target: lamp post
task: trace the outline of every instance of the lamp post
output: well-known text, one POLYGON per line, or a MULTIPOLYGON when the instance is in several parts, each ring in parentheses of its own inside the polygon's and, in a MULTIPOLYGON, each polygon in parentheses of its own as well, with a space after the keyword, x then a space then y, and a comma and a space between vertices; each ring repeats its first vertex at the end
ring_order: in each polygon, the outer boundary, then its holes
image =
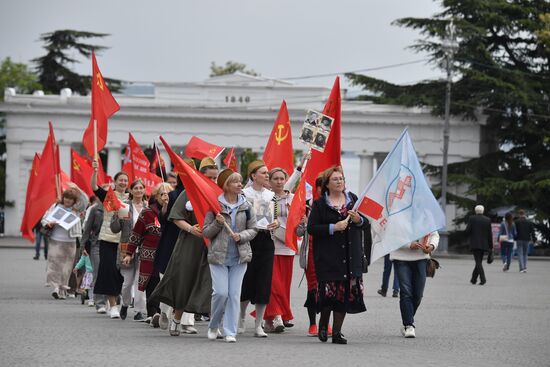
MULTIPOLYGON (((441 186, 442 186, 440 204, 444 213, 446 213, 448 177, 448 155, 450 131, 450 110, 451 98, 452 76, 452 66, 454 54, 458 46, 455 37, 455 28, 452 20, 450 20, 446 30, 446 36, 443 42, 442 47, 445 54, 446 84, 445 106, 445 110, 443 134, 443 160, 441 186)), ((448 248, 448 232, 445 230, 442 234, 442 239, 440 249, 441 252, 447 252, 448 248)))

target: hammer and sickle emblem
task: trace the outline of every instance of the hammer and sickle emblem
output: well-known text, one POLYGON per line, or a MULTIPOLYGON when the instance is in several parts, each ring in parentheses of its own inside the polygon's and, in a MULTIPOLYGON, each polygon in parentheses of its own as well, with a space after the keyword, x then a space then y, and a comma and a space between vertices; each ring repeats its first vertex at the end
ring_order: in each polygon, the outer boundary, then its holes
POLYGON ((103 91, 104 89, 104 81, 100 72, 97 72, 96 74, 97 84, 99 88, 103 91))
POLYGON ((214 154, 216 152, 216 148, 212 147, 211 149, 210 147, 209 153, 214 154))
POLYGON ((276 139, 278 145, 280 145, 288 136, 288 130, 285 131, 285 125, 283 124, 279 124, 278 123, 277 128, 278 129, 275 135, 275 139, 276 139), (282 134, 285 132, 286 132, 284 135, 282 134))
POLYGON ((80 171, 80 166, 78 162, 77 163, 76 159, 73 159, 73 168, 78 171, 80 171))

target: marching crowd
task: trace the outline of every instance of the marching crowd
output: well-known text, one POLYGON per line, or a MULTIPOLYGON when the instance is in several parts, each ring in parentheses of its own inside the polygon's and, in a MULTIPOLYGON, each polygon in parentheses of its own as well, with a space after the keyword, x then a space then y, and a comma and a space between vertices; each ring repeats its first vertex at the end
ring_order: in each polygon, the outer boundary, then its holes
MULTIPOLYGON (((246 332, 246 319, 250 311, 255 320, 252 332, 257 338, 266 338, 269 333, 279 333, 293 326, 293 313, 290 303, 291 280, 296 249, 288 245, 285 230, 294 188, 300 179, 301 166, 291 176, 282 168, 269 169, 261 159, 249 164, 246 187, 242 176, 228 168, 220 171, 213 159, 206 157, 200 163, 198 171, 224 191, 219 197, 220 213, 208 212, 201 228, 185 188, 177 175, 169 174, 166 181, 157 185, 148 198, 143 181, 128 182, 128 175, 121 171, 114 176, 113 187, 97 185, 98 162, 94 160, 91 187, 95 195, 89 198, 75 185, 63 192, 62 197, 44 216, 36 232, 48 241, 47 283, 55 299, 63 299, 80 291, 99 314, 106 314, 112 319, 131 319, 168 330, 169 335, 196 334, 195 321, 208 320, 207 339, 235 342, 237 335, 246 332), (59 207, 81 216, 83 222, 67 229, 51 219, 50 213, 59 207), (255 211, 255 201, 271 203, 271 222, 259 225, 265 218, 255 211), (112 211, 104 202, 110 191, 126 206, 112 211)), ((300 265, 304 268, 307 281, 306 306, 310 323, 308 334, 325 343, 330 337, 333 344, 346 344, 347 340, 342 332, 345 315, 365 312, 363 274, 367 262, 370 231, 368 219, 353 209, 358 197, 347 190, 342 169, 335 166, 324 171, 316 180, 316 200, 309 198, 305 214, 294 231, 301 238, 300 265)), ((415 337, 414 316, 421 302, 426 278, 426 261, 438 245, 439 235, 435 231, 389 255, 399 280, 403 337, 415 337)), ((194 160, 186 160, 187 164, 196 169, 194 160)))

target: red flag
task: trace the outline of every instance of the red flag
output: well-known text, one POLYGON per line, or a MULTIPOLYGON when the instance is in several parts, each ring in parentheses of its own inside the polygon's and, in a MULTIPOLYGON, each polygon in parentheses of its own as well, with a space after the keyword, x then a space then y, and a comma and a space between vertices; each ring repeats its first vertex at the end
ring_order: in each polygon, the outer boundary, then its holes
POLYGON ((110 186, 103 202, 104 207, 106 211, 110 212, 118 210, 122 207, 122 204, 111 187, 110 186))
POLYGON ((268 168, 270 170, 277 167, 282 168, 290 175, 294 172, 294 159, 291 127, 290 120, 286 104, 287 103, 283 100, 277 117, 274 124, 267 144, 263 156, 263 160, 268 168))
POLYGON ((89 160, 81 156, 75 151, 71 148, 71 168, 70 173, 71 181, 73 182, 83 191, 89 196, 94 195, 91 186, 90 180, 93 173, 93 169, 91 164, 89 160))
POLYGON ((68 174, 62 170, 60 170, 60 184, 61 190, 62 192, 71 188, 72 187, 68 184, 72 182, 68 174))
POLYGON ((155 186, 162 181, 158 176, 150 172, 150 163, 142 150, 133 137, 131 133, 129 133, 129 138, 125 158, 126 162, 123 167, 123 169, 129 176, 129 181, 130 183, 137 179, 141 179, 145 185, 146 195, 150 195, 155 186))
POLYGON ((306 182, 305 175, 301 180, 299 184, 295 193, 289 209, 289 213, 287 217, 285 239, 285 244, 289 247, 295 251, 297 251, 297 236, 295 231, 297 226, 299 225, 306 212, 306 190, 305 186, 306 182))
POLYGON ((111 183, 113 182, 112 178, 108 175, 104 169, 101 158, 98 161, 98 166, 99 164, 98 170, 97 181, 100 186, 107 183, 111 183))
POLYGON ((21 227, 22 233, 29 233, 41 218, 51 205, 55 203, 58 197, 58 190, 56 186, 56 182, 59 178, 59 171, 55 171, 59 166, 57 160, 58 156, 56 152, 56 143, 52 124, 49 122, 49 134, 43 149, 40 160, 40 164, 37 173, 34 177, 33 182, 32 189, 28 194, 28 198, 26 204, 31 206, 26 217, 26 225, 23 229, 23 222, 21 227))
POLYGON ((150 167, 150 172, 160 177, 165 179, 167 175, 166 174, 166 165, 164 160, 160 153, 159 149, 158 148, 154 142, 153 147, 153 154, 152 161, 150 167))
POLYGON ((90 121, 88 126, 84 133, 83 140, 83 144, 90 156, 94 157, 96 152, 94 150, 94 120, 97 120, 97 151, 101 151, 107 142, 108 118, 120 109, 120 107, 112 95, 104 80, 97 64, 95 54, 92 50, 92 77, 91 96, 92 112, 90 121))
POLYGON ((33 223, 28 223, 28 220, 31 210, 33 210, 30 199, 30 196, 33 191, 34 184, 35 178, 38 174, 39 167, 40 163, 40 158, 38 154, 39 153, 35 153, 31 169, 29 173, 29 177, 26 194, 25 209, 20 229, 22 233, 22 237, 26 238, 33 243, 35 240, 35 235, 33 229, 37 222, 33 223))
POLYGON ((195 158, 201 160, 206 157, 210 157, 215 159, 225 148, 209 143, 195 136, 193 136, 188 143, 185 151, 185 155, 190 158, 195 158))
MULTIPOLYGON (((334 118, 334 120, 330 134, 323 153, 312 149, 311 158, 307 164, 307 170, 306 181, 313 187, 315 187, 315 181, 319 173, 333 166, 341 166, 341 103, 339 78, 337 76, 327 102, 322 113, 334 118)), ((313 190, 314 197, 317 197, 317 191, 313 190)))
POLYGON ((384 207, 377 202, 365 196, 361 201, 357 209, 361 213, 376 220, 381 218, 384 207))
POLYGON ((193 208, 197 220, 202 229, 204 223, 204 219, 207 212, 212 211, 219 214, 221 208, 217 198, 224 192, 216 184, 183 161, 183 159, 176 154, 161 135, 160 139, 168 153, 174 166, 174 171, 178 174, 181 179, 193 208))
POLYGON ((234 148, 231 148, 228 153, 223 162, 226 166, 228 168, 234 171, 235 172, 237 172, 237 162, 236 157, 234 152, 234 148))

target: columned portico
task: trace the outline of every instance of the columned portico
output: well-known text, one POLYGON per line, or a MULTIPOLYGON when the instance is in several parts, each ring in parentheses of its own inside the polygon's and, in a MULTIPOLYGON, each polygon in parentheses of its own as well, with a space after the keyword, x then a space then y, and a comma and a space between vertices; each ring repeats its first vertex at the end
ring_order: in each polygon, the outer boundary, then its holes
MULTIPOLYGON (((105 146, 108 152, 107 165, 107 170, 108 174, 113 175, 120 171, 122 166, 122 152, 121 154, 122 148, 122 144, 111 143, 105 146)), ((114 180, 114 175, 113 178, 114 180)))

